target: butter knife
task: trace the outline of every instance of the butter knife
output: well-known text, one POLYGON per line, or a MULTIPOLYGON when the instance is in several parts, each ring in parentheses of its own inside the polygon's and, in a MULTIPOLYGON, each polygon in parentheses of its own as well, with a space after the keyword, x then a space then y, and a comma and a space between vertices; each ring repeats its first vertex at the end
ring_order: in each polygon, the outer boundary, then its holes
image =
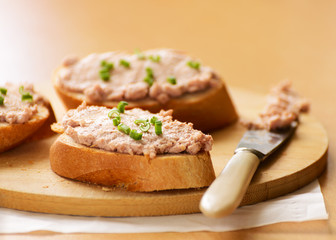
POLYGON ((249 130, 244 134, 237 147, 232 158, 229 161, 223 170, 210 186, 204 194, 200 202, 200 209, 203 214, 209 217, 222 217, 230 214, 239 206, 255 172, 260 162, 264 160, 282 145, 294 132, 297 126, 297 122, 293 122, 290 127, 284 130, 276 132, 271 132, 267 130, 249 130))

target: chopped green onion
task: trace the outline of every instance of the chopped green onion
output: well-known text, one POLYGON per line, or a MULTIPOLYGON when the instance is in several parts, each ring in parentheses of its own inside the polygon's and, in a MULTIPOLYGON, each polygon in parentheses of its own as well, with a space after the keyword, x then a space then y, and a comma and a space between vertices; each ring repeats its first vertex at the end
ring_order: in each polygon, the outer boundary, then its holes
POLYGON ((124 101, 120 101, 118 104, 117 109, 118 109, 120 113, 124 113, 125 109, 125 106, 128 105, 128 102, 124 101))
POLYGON ((188 61, 187 64, 188 66, 197 70, 199 69, 200 65, 200 63, 195 61, 188 61))
POLYGON ((100 78, 104 81, 108 81, 110 78, 110 73, 108 71, 104 70, 100 70, 99 75, 100 73, 100 78))
POLYGON ((152 86, 154 82, 154 79, 151 77, 147 77, 143 80, 150 86, 152 86))
POLYGON ((119 64, 125 67, 125 68, 129 68, 130 67, 130 63, 127 61, 123 59, 120 59, 119 64))
POLYGON ((101 62, 101 66, 104 70, 109 71, 113 70, 114 68, 114 64, 110 62, 111 63, 109 63, 104 60, 101 62))
POLYGON ((152 77, 153 78, 154 77, 152 68, 147 67, 146 70, 147 75, 148 77, 152 77))
POLYGON ((100 65, 102 66, 100 67, 103 67, 108 63, 104 60, 102 60, 100 65))
POLYGON ((139 128, 142 132, 146 132, 150 129, 150 125, 151 126, 149 122, 145 125, 140 125, 139 128))
POLYGON ((171 76, 167 78, 167 82, 173 85, 176 85, 177 82, 175 77, 171 76))
POLYGON ((156 121, 155 122, 155 132, 157 135, 161 135, 162 133, 162 122, 158 120, 156 121))
POLYGON ((33 100, 33 96, 28 92, 24 90, 24 86, 20 86, 19 91, 19 92, 21 95, 21 100, 24 101, 31 101, 33 100))
POLYGON ((118 130, 128 135, 129 135, 131 128, 126 125, 122 123, 121 122, 118 126, 118 130))
POLYGON ((161 58, 161 56, 160 55, 156 55, 156 56, 151 55, 148 57, 151 61, 156 62, 160 62, 161 58))
POLYGON ((24 88, 24 86, 20 86, 19 88, 19 92, 21 95, 25 93, 24 88))
POLYGON ((149 121, 145 119, 137 119, 133 122, 137 125, 138 125, 142 123, 143 124, 149 121))
POLYGON ((114 118, 119 117, 120 119, 120 111, 117 109, 111 109, 113 110, 109 111, 108 116, 110 118, 114 118))
POLYGON ((24 101, 32 101, 33 100, 33 96, 29 93, 27 92, 23 94, 22 95, 21 100, 24 101))
POLYGON ((0 95, 0 105, 4 105, 4 97, 0 95))
POLYGON ((109 63, 104 60, 102 62, 101 60, 101 65, 102 69, 99 71, 100 77, 103 81, 109 81, 110 79, 110 71, 114 69, 114 67, 113 63, 109 63))
POLYGON ((142 119, 138 119, 133 122, 137 125, 140 125, 139 128, 142 132, 146 132, 150 129, 150 125, 151 126, 149 121, 147 120, 142 119))
POLYGON ((5 88, 0 87, 0 93, 4 95, 8 94, 7 93, 7 89, 5 88))
POLYGON ((150 121, 151 123, 151 124, 155 125, 155 122, 159 119, 155 116, 153 116, 150 121))
POLYGON ((142 53, 138 48, 137 50, 136 48, 135 53, 137 56, 139 60, 145 60, 146 58, 147 57, 143 54, 145 53, 142 53))
POLYGON ((118 126, 120 124, 121 120, 120 116, 118 116, 114 118, 113 118, 112 122, 113 120, 113 125, 116 126, 118 126))
POLYGON ((130 137, 134 139, 135 140, 141 140, 142 138, 142 133, 139 133, 134 129, 130 131, 130 137))
POLYGON ((154 82, 154 78, 153 71, 151 68, 147 67, 146 70, 147 75, 144 79, 145 82, 150 86, 152 86, 154 82))

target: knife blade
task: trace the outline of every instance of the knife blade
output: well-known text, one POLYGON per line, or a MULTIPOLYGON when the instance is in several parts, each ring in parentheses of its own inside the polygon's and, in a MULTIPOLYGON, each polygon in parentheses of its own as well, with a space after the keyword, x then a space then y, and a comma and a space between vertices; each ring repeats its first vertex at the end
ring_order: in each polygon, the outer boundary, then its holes
POLYGON ((266 130, 247 130, 238 144, 233 156, 220 174, 209 187, 203 196, 200 202, 200 209, 203 214, 209 217, 222 217, 231 214, 239 205, 242 200, 245 193, 260 162, 264 160, 281 146, 294 132, 298 124, 297 122, 293 122, 289 127, 281 131, 273 132, 266 130))

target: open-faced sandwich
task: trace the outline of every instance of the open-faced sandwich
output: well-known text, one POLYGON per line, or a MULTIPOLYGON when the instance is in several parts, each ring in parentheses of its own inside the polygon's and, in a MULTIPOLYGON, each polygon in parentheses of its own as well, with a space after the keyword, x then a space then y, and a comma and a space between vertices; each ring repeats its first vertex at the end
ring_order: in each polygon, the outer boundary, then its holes
POLYGON ((176 50, 164 49, 159 49, 129 54, 118 52, 110 52, 99 54, 93 54, 81 59, 74 57, 67 57, 54 74, 53 81, 54 87, 68 109, 75 108, 85 101, 90 105, 98 105, 110 107, 114 107, 122 100, 130 102, 127 108, 141 108, 157 114, 162 108, 166 110, 173 109, 173 118, 185 122, 192 122, 195 128, 204 131, 210 131, 227 125, 237 120, 237 114, 231 100, 224 83, 215 71, 209 67, 203 65, 198 61, 176 50))
POLYGON ((85 102, 76 109, 69 110, 61 121, 52 125, 52 129, 58 133, 62 133, 52 146, 50 150, 50 161, 52 170, 59 175, 67 178, 101 185, 123 187, 131 191, 140 191, 145 192, 161 190, 197 188, 208 186, 216 179, 209 152, 212 147, 213 140, 211 136, 194 129, 192 123, 184 123, 172 119, 172 111, 161 111, 156 114, 137 108, 126 110, 127 102, 121 101, 116 108, 112 109, 100 106, 87 106, 85 102))
POLYGON ((33 85, 29 84, 25 84, 20 86, 8 83, 6 83, 0 86, 0 152, 2 152, 12 148, 18 145, 29 138, 30 139, 40 139, 50 135, 52 132, 50 129, 50 124, 55 122, 55 116, 50 104, 43 96, 34 91, 33 85))

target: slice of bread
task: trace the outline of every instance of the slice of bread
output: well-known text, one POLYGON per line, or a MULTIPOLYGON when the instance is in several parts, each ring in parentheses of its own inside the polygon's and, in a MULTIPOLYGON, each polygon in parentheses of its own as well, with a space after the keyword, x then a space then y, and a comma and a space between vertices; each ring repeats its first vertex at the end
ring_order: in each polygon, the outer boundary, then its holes
MULTIPOLYGON (((40 129, 49 118, 50 114, 48 108, 43 105, 38 106, 38 111, 28 122, 20 124, 19 123, 13 124, 2 122, 0 124, 0 152, 3 152, 12 148, 18 145, 23 142, 30 137, 40 129)), ((43 133, 46 131, 41 131, 41 135, 43 133)), ((39 140, 42 137, 38 137, 39 140)))
POLYGON ((44 104, 44 107, 48 109, 49 115, 49 116, 44 122, 41 127, 39 127, 37 131, 33 133, 30 137, 25 140, 27 141, 36 141, 44 139, 52 136, 55 135, 55 132, 51 130, 51 125, 56 122, 56 117, 52 107, 50 103, 49 102, 44 104))
POLYGON ((88 106, 84 103, 76 109, 69 110, 60 122, 51 125, 52 130, 61 134, 51 147, 50 152, 50 162, 52 170, 59 175, 67 178, 85 182, 108 186, 124 187, 130 191, 136 191, 145 192, 162 190, 177 189, 199 188, 209 186, 215 178, 215 174, 209 152, 212 146, 213 140, 211 136, 205 134, 198 130, 193 129, 192 124, 183 123, 176 120, 172 120, 171 111, 162 111, 156 114, 137 108, 126 110, 122 108, 114 109, 96 106, 88 106), (133 134, 140 134, 139 138, 133 134))
POLYGON ((161 109, 167 110, 172 109, 174 118, 184 122, 192 122, 196 129, 207 132, 223 127, 237 120, 238 116, 225 84, 214 70, 195 61, 188 56, 175 50, 159 49, 143 52, 148 56, 161 56, 160 60, 154 63, 150 60, 137 60, 135 55, 113 52, 101 54, 92 54, 83 59, 70 58, 65 60, 62 66, 57 69, 53 76, 53 83, 54 87, 67 109, 77 108, 84 100, 89 105, 94 105, 114 107, 122 100, 126 101, 130 104, 125 108, 140 108, 157 114, 161 109), (107 61, 114 66, 109 72, 111 79, 106 80, 100 79, 99 74, 101 70, 100 64, 107 61), (145 83, 144 73, 149 69, 153 82, 149 84, 145 83), (130 66, 126 68, 117 63, 124 58, 129 60, 130 66), (167 77, 171 75, 175 76, 175 84, 167 84, 167 77), (191 62, 200 64, 194 69, 186 64, 191 62))
POLYGON ((52 107, 49 101, 39 93, 34 90, 34 85, 27 83, 25 83, 20 86, 8 82, 0 85, 1 89, 0 96, 3 100, 0 106, 0 152, 8 150, 26 141, 31 141, 40 140, 51 136, 55 134, 49 126, 56 121, 55 115, 52 107))
MULTIPOLYGON (((142 155, 134 155, 112 152, 84 146, 80 144, 75 143, 72 138, 63 133, 50 148, 50 162, 52 170, 59 175, 67 178, 89 183, 110 186, 123 187, 130 191, 147 192, 161 190, 178 189, 199 188, 209 186, 215 178, 215 175, 209 152, 200 152, 196 155, 184 154, 163 154, 151 159, 142 155)), ((57 131, 62 131, 57 124, 52 127, 57 131)))

